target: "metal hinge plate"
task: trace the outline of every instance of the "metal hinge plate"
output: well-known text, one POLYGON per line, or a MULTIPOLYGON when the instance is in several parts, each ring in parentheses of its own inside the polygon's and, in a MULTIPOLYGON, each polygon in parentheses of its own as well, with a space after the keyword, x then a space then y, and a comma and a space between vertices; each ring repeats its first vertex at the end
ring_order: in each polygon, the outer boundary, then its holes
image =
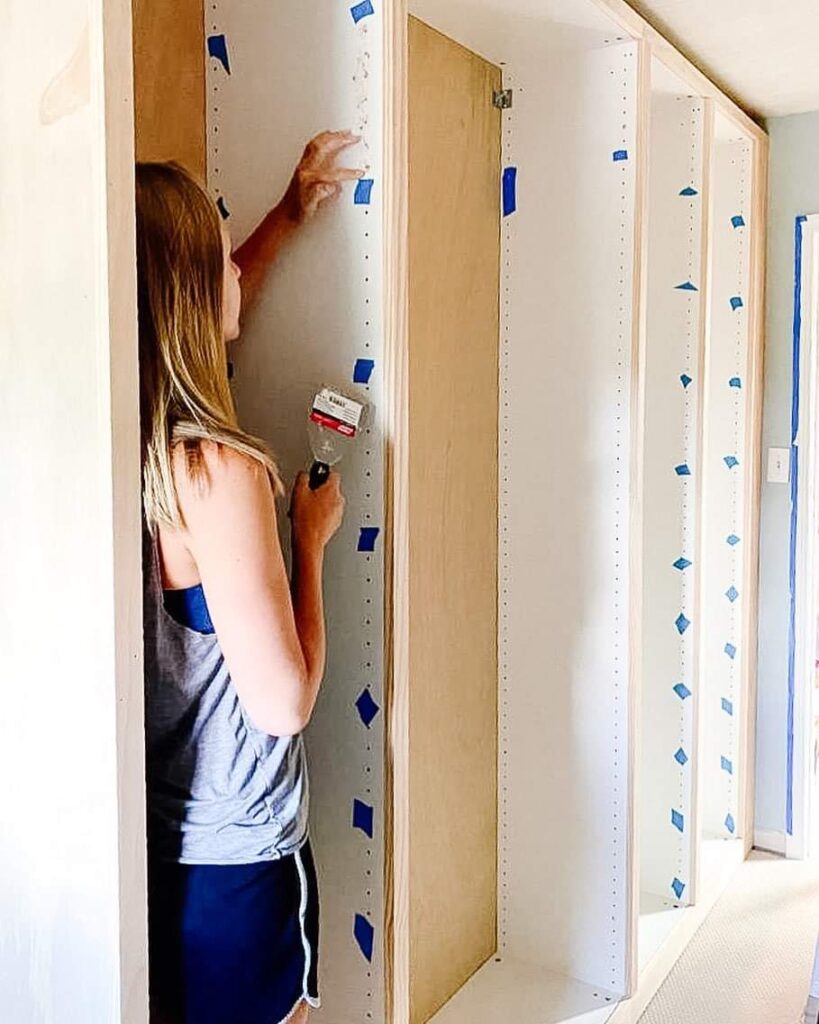
POLYGON ((503 89, 498 91, 493 91, 493 106, 498 109, 502 110, 511 108, 513 104, 513 89, 503 89))

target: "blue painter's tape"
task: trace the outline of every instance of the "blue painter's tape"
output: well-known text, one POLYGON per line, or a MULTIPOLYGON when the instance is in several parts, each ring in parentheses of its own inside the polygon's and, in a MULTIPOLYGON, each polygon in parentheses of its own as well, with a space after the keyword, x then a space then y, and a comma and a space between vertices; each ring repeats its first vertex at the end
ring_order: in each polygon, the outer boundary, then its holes
POLYGON ((721 698, 721 707, 724 712, 728 715, 733 716, 733 702, 726 698, 721 698))
POLYGON ((733 547, 734 547, 740 543, 740 538, 735 534, 730 534, 726 539, 726 543, 733 547))
POLYGON ((355 23, 357 23, 366 17, 374 15, 375 11, 371 0, 363 0, 351 8, 351 14, 355 23))
POLYGON ((679 812, 675 810, 671 810, 671 823, 679 832, 684 833, 684 816, 679 812))
POLYGON ((374 369, 375 363, 373 359, 358 358, 355 364, 353 374, 353 379, 354 383, 369 384, 374 369))
POLYGON ((729 774, 733 774, 733 766, 731 760, 722 755, 721 760, 721 769, 729 774))
POLYGON ((379 527, 361 527, 358 545, 358 552, 374 552, 376 543, 380 531, 379 527))
POLYGON ((369 205, 371 201, 374 184, 374 179, 368 179, 362 178, 357 181, 354 193, 354 205, 369 205))
POLYGON ((734 660, 736 656, 737 652, 737 647, 729 642, 725 644, 724 650, 725 654, 732 660, 734 660))
POLYGON ((373 807, 355 798, 353 805, 353 815, 352 822, 353 828, 360 830, 372 840, 374 832, 374 811, 373 807))
POLYGON ((731 222, 734 228, 740 228, 745 226, 744 216, 740 215, 736 215, 731 218, 731 222))
POLYGON ((684 634, 691 624, 690 620, 687 619, 684 614, 681 613, 675 621, 675 625, 680 635, 684 634))
POLYGON ((739 296, 733 296, 730 300, 732 310, 736 310, 742 308, 744 305, 743 299, 739 296))
POLYGON ((517 198, 516 194, 517 178, 517 168, 513 166, 504 168, 502 179, 502 201, 503 217, 509 216, 517 210, 517 198))
POLYGON ((690 469, 686 462, 675 467, 675 472, 677 475, 682 477, 691 475, 690 469))
POLYGON ((692 562, 687 559, 683 557, 681 557, 673 563, 673 567, 680 571, 684 571, 692 565, 692 562))
POLYGON ((739 592, 733 585, 727 590, 725 595, 730 602, 733 603, 739 598, 739 592))
POLYGON ((786 753, 787 757, 786 784, 786 830, 789 835, 793 835, 794 825, 794 754, 796 657, 797 571, 799 462, 797 440, 800 422, 800 369, 801 355, 803 228, 807 218, 802 215, 795 218, 794 293, 792 352, 791 454, 790 465, 790 526, 789 549, 789 595, 790 599, 789 620, 787 729, 786 753))
POLYGON ((692 292, 697 292, 698 288, 690 281, 687 281, 675 286, 676 290, 680 290, 692 292))
POLYGON ((684 373, 680 376, 680 380, 684 388, 687 389, 693 381, 693 380, 689 375, 684 373))
POLYGON ((674 759, 683 767, 689 760, 688 756, 685 752, 681 746, 674 755, 674 759))
POLYGON ((678 900, 682 897, 686 887, 684 883, 679 879, 675 877, 671 885, 671 887, 675 895, 678 900))
POLYGON ((224 34, 209 36, 207 40, 207 47, 209 56, 219 61, 227 73, 231 74, 226 38, 224 34))
POLYGON ((226 220, 230 217, 230 212, 227 207, 223 196, 219 196, 216 202, 217 207, 223 219, 226 220))
POLYGON ((742 389, 742 382, 740 376, 734 376, 729 381, 729 387, 737 389, 742 389))
POLYGON ((681 700, 684 700, 691 696, 691 691, 683 682, 676 684, 673 688, 674 691, 681 700))
POLYGON ((360 914, 356 914, 354 924, 354 937, 363 955, 368 962, 372 962, 374 943, 374 928, 366 918, 360 914))
POLYGON ((730 470, 739 465, 739 461, 733 454, 728 456, 724 457, 724 461, 730 470))
POLYGON ((369 728, 374 720, 380 712, 380 708, 373 698, 369 688, 366 688, 361 694, 355 703, 360 717, 365 726, 369 728))
POLYGON ((725 826, 729 833, 733 835, 735 832, 735 822, 733 816, 729 813, 726 817, 725 822, 725 826))
POLYGON ((628 150, 623 149, 613 151, 613 161, 616 162, 627 161, 629 157, 628 156, 628 150))
POLYGON ((694 188, 689 186, 680 191, 679 196, 690 197, 696 196, 700 193, 694 188))

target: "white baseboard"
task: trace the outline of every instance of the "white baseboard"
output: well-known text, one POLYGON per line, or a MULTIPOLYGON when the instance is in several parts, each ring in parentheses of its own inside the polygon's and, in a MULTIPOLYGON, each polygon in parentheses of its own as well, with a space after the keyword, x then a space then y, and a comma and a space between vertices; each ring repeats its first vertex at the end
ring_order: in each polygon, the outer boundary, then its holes
POLYGON ((786 851, 786 838, 783 832, 756 829, 754 835, 754 848, 764 851, 785 856, 786 851))

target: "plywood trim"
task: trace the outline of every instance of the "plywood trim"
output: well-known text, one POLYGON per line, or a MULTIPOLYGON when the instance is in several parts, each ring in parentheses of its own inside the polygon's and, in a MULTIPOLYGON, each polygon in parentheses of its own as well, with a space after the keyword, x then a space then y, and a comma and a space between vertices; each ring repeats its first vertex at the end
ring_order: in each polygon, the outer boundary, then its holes
POLYGON ((637 167, 635 189, 635 210, 633 304, 631 371, 631 461, 629 587, 630 598, 628 734, 630 738, 628 754, 628 787, 629 859, 631 880, 626 927, 626 998, 634 994, 639 981, 638 940, 640 901, 640 799, 639 786, 640 744, 639 740, 642 699, 642 618, 645 391, 647 332, 648 214, 649 192, 648 185, 649 139, 651 111, 651 52, 645 41, 640 41, 638 57, 637 116, 637 167))
POLYGON ((205 52, 204 0, 133 0, 134 87, 136 131, 136 156, 139 161, 179 161, 204 181, 206 172, 205 52))
POLYGON ((686 57, 668 40, 623 0, 592 0, 598 7, 614 18, 621 27, 636 39, 641 39, 648 44, 653 55, 688 83, 696 94, 713 100, 719 111, 755 140, 763 140, 767 135, 748 113, 732 100, 702 71, 686 57))
POLYGON ((745 653, 745 688, 741 743, 743 774, 741 804, 746 852, 750 853, 754 841, 755 777, 755 741, 757 690, 759 584, 759 540, 762 474, 762 417, 766 294, 765 275, 767 232, 767 203, 769 142, 766 136, 755 141, 753 155, 751 282, 752 291, 749 330, 749 382, 752 389, 747 413, 749 426, 747 436, 746 464, 750 474, 745 532, 750 544, 745 569, 745 591, 749 596, 745 611, 743 646, 745 653))
POLYGON ((385 968, 386 1020, 391 1024, 409 1024, 410 1003, 409 890, 410 841, 409 812, 409 581, 408 262, 408 118, 407 39, 408 10, 406 0, 384 5, 384 173, 385 177, 384 214, 385 436, 385 695, 389 711, 385 755, 385 834, 387 838, 385 853, 385 968))

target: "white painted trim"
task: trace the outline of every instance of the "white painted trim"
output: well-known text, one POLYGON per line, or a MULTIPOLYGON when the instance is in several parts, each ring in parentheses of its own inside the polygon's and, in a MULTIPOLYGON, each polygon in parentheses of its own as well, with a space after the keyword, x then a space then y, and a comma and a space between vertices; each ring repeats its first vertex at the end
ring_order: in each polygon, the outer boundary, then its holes
POLYGON ((812 762, 815 670, 818 602, 816 591, 819 558, 814 527, 819 519, 819 453, 815 441, 819 427, 817 380, 819 373, 819 345, 817 341, 819 321, 819 214, 807 217, 802 227, 802 326, 800 338, 800 379, 799 392, 800 424, 796 442, 799 459, 799 486, 797 496, 797 534, 793 770, 793 833, 785 836, 785 855, 792 859, 803 859, 819 851, 811 850, 810 834, 815 795, 812 762))
POLYGON ((754 848, 762 851, 781 855, 785 855, 786 838, 784 832, 780 831, 764 830, 759 829, 754 831, 754 848))

